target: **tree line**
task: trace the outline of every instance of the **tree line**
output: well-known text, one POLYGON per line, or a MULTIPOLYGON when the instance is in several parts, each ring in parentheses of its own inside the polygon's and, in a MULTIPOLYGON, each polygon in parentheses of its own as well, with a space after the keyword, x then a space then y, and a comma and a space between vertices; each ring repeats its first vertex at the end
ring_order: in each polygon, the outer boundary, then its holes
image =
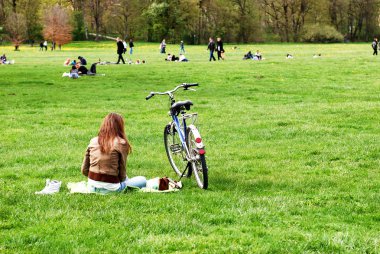
POLYGON ((379 23, 379 0, 226 0, 0 0, 0 38, 11 40, 15 45, 25 41, 54 40, 59 44, 64 44, 71 40, 99 40, 104 36, 116 36, 152 42, 160 41, 164 38, 170 42, 177 43, 182 40, 190 44, 201 44, 206 42, 210 36, 222 37, 225 42, 234 42, 241 43, 274 41, 285 42, 329 42, 352 41, 367 41, 380 34, 379 23))

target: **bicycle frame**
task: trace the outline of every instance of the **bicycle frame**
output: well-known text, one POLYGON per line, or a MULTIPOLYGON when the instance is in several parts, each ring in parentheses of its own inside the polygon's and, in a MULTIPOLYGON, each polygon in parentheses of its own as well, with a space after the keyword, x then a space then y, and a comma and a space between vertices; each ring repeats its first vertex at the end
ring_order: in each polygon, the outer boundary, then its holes
POLYGON ((190 154, 186 143, 187 130, 186 119, 184 118, 182 119, 183 127, 183 131, 181 128, 178 117, 179 116, 173 115, 172 114, 172 118, 176 129, 179 135, 181 142, 182 146, 185 150, 187 158, 190 159, 189 154, 190 154))
POLYGON ((171 117, 171 121, 165 126, 164 135, 164 141, 166 153, 172 168, 179 177, 180 175, 179 182, 185 174, 188 178, 194 173, 195 178, 199 187, 206 190, 208 186, 208 169, 206 164, 205 151, 205 147, 199 132, 195 124, 198 114, 196 113, 187 113, 193 105, 192 101, 189 100, 176 102, 174 98, 174 94, 178 89, 182 88, 185 90, 195 90, 190 88, 199 85, 196 83, 183 83, 172 90, 164 92, 152 92, 145 98, 148 100, 156 95, 165 95, 169 96, 169 116, 171 117), (187 122, 189 118, 191 122, 187 122))
MULTIPOLYGON (((186 145, 187 129, 186 119, 184 116, 182 120, 183 126, 183 131, 181 128, 180 122, 178 118, 178 115, 174 114, 171 113, 170 115, 175 126, 175 128, 179 135, 181 142, 181 144, 186 153, 187 160, 189 161, 193 161, 193 158, 190 157, 190 153, 187 144, 186 145)), ((151 92, 150 95, 146 97, 147 100, 157 94, 158 95, 168 95, 169 97, 170 105, 173 105, 175 101, 174 98, 174 92, 176 92, 179 88, 183 88, 186 90, 191 90, 195 91, 195 90, 188 88, 194 86, 198 86, 198 84, 183 84, 178 86, 172 90, 171 91, 163 92, 151 92)))

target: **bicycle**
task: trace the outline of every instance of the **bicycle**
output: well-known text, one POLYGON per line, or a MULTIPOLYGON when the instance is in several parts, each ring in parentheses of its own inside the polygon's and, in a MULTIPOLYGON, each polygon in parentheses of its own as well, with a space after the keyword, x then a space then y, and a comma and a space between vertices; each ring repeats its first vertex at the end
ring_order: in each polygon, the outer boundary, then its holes
POLYGON ((181 177, 178 179, 181 180, 183 176, 191 177, 193 171, 198 186, 203 189, 208 189, 208 169, 206 164, 205 151, 205 146, 198 130, 195 125, 198 114, 196 113, 187 114, 186 111, 190 109, 193 104, 190 100, 176 102, 174 98, 174 93, 179 89, 196 91, 190 88, 199 85, 196 83, 183 83, 172 90, 164 92, 151 92, 146 98, 147 101, 155 95, 168 95, 170 104, 169 116, 173 119, 164 127, 164 143, 167 156, 171 166, 176 174, 181 177), (192 121, 190 124, 187 123, 188 119, 192 121))

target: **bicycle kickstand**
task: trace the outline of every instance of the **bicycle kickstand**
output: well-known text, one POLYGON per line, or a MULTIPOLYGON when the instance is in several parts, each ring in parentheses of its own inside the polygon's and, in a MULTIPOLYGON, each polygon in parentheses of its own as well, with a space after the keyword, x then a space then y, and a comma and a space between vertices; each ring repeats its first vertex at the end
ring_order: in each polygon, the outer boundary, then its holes
POLYGON ((180 181, 185 174, 186 170, 188 170, 189 169, 191 165, 190 162, 188 162, 186 167, 185 168, 185 169, 182 173, 178 181, 180 181))

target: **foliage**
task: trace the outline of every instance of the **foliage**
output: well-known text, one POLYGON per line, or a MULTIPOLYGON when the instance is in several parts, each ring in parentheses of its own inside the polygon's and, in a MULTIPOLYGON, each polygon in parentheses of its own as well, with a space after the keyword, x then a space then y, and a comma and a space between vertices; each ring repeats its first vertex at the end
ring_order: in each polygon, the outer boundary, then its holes
MULTIPOLYGON (((0 76, 5 77, 0 84, 0 130, 0 253, 379 253, 380 163, 379 131, 380 113, 378 63, 367 44, 277 44, 243 45, 225 44, 227 61, 210 63, 204 46, 185 46, 189 63, 164 62, 162 55, 156 54, 158 44, 137 42, 133 57, 148 60, 146 65, 99 65, 97 71, 107 76, 95 77, 89 76, 74 80, 61 77, 61 73, 70 69, 61 65, 67 57, 76 58, 79 51, 91 64, 99 59, 113 61, 117 59, 114 42, 86 43, 75 42, 67 45, 64 52, 41 52, 34 48, 25 48, 21 54, 10 47, 1 47, 8 58, 17 60, 15 65, 0 66, 0 76), (167 160, 162 139, 163 127, 169 122, 167 98, 157 96, 146 102, 145 97, 149 92, 167 90, 182 82, 200 82, 197 92, 181 91, 175 95, 178 100, 190 99, 194 104, 193 111, 199 114, 197 122, 205 144, 210 173, 210 190, 200 190, 193 179, 185 179, 182 192, 165 195, 134 193, 118 195, 68 195, 66 183, 86 180, 80 173, 80 165, 89 140, 96 135, 103 118, 109 112, 120 112, 126 119, 126 132, 135 150, 128 159, 128 176, 144 175, 149 178, 174 175, 167 160), (60 193, 52 196, 38 196, 33 193, 43 188, 46 178, 63 180, 60 193), (260 49, 266 61, 241 61, 243 54, 260 49), (321 58, 312 58, 313 53, 323 53, 321 58), (285 59, 287 53, 293 54, 294 59, 285 59)), ((178 52, 178 45, 168 44, 168 52, 178 52)))
POLYGON ((28 1, 24 0, 26 1, 18 1, 19 8, 19 13, 21 13, 25 15, 27 30, 27 37, 25 37, 29 40, 34 40, 41 39, 42 25, 40 21, 40 9, 41 7, 40 0, 28 1))
POLYGON ((348 40, 355 41, 367 41, 380 33, 380 27, 377 21, 380 8, 380 0, 322 0, 318 1, 306 0, 64 0, 6 0, 0 0, 0 26, 4 25, 5 18, 13 12, 25 15, 27 26, 27 38, 31 39, 40 37, 42 25, 40 16, 45 9, 57 4, 68 12, 73 18, 73 33, 74 39, 84 39, 84 30, 97 35, 94 40, 99 40, 102 35, 108 36, 131 37, 145 41, 160 41, 165 37, 168 42, 177 42, 183 40, 192 44, 206 44, 209 37, 223 36, 225 42, 253 42, 267 40, 271 40, 287 42, 301 41, 305 26, 317 24, 324 26, 332 26, 348 40), (83 18, 78 14, 82 12, 83 18))
POLYGON ((83 13, 80 11, 74 11, 72 16, 73 18, 73 30, 72 32, 73 36, 73 40, 84 40, 85 38, 85 26, 83 13))
POLYGON ((54 42, 58 45, 62 45, 66 44, 72 40, 72 35, 71 33, 72 29, 69 16, 66 10, 56 4, 55 6, 49 8, 45 11, 44 24, 43 35, 44 33, 44 38, 50 40, 54 42))
POLYGON ((17 50, 20 44, 26 39, 27 29, 26 21, 24 15, 15 13, 11 13, 7 18, 6 25, 5 27, 8 34, 9 38, 15 47, 16 51, 17 50))
POLYGON ((343 35, 337 31, 334 27, 326 25, 320 26, 322 25, 310 25, 305 28, 305 33, 303 36, 303 40, 306 42, 323 43, 327 42, 330 43, 339 42, 343 42, 343 35))

